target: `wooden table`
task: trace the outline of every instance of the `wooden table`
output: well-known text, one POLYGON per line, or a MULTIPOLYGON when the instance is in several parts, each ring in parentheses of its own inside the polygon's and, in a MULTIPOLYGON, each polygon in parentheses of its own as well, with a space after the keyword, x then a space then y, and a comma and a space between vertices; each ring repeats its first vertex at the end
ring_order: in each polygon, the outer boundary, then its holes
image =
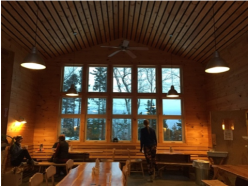
POLYGON ((190 162, 190 154, 184 153, 185 152, 175 151, 171 152, 167 150, 163 150, 162 152, 161 150, 156 152, 156 157, 157 161, 175 162, 182 162, 186 163, 190 162))
MULTIPOLYGON (((228 172, 242 178, 246 180, 248 180, 248 165, 212 165, 212 166, 217 168, 222 171, 228 172)), ((218 172, 219 174, 219 171, 218 172)))
POLYGON ((106 173, 112 172, 111 186, 123 186, 123 179, 124 179, 121 169, 120 171, 120 166, 119 162, 100 162, 99 171, 99 175, 92 175, 92 169, 95 165, 95 162, 92 162, 88 163, 83 163, 77 167, 71 170, 67 176, 56 185, 59 186, 69 186, 67 185, 74 186, 101 186, 105 186, 109 184, 106 184, 106 173))

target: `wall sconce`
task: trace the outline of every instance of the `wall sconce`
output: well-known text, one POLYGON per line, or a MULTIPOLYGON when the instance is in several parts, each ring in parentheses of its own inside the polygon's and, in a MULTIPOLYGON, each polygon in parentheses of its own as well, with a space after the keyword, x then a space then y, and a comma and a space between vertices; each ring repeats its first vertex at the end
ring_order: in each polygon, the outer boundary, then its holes
POLYGON ((222 130, 234 130, 234 124, 233 120, 229 119, 223 119, 222 126, 222 130))
POLYGON ((167 128, 163 128, 164 132, 166 132, 167 128))
POLYGON ((25 119, 22 117, 20 117, 18 121, 18 122, 23 124, 27 123, 25 119))

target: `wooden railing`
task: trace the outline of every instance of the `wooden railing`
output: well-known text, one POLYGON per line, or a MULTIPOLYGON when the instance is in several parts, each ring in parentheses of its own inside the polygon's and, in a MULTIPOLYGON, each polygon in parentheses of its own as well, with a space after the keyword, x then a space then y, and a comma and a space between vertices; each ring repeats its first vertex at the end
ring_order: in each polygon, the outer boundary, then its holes
MULTIPOLYGON (((97 158, 102 159, 104 158, 109 159, 113 158, 113 149, 115 149, 114 153, 114 157, 115 161, 128 159, 130 155, 130 159, 139 158, 145 160, 145 158, 144 154, 140 152, 140 148, 139 144, 132 144, 115 143, 113 144, 99 144, 95 145, 91 144, 81 145, 73 145, 73 150, 71 151, 91 151, 89 154, 89 158, 93 160, 97 158), (129 154, 127 153, 127 149, 129 149, 129 154), (93 151, 95 150, 96 152, 93 151)), ((174 152, 175 151, 190 154, 191 160, 200 159, 207 160, 207 151, 210 149, 207 147, 185 146, 173 146, 172 148, 174 152)), ((33 147, 29 147, 29 150, 33 158, 44 160, 50 159, 53 153, 51 149, 53 145, 53 144, 43 144, 44 152, 40 153, 41 152, 36 152, 39 148, 39 144, 34 144, 33 147)), ((156 151, 169 151, 171 147, 167 146, 158 146, 156 151)))

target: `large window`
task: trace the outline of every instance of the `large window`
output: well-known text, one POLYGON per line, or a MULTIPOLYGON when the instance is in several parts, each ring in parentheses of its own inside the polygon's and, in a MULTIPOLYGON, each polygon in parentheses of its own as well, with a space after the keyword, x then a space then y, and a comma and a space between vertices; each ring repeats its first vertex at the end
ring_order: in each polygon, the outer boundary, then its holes
POLYGON ((82 80, 83 71, 83 67, 75 66, 64 66, 62 93, 61 101, 60 133, 64 133, 67 140, 99 141, 110 143, 115 137, 121 142, 138 142, 140 139, 140 131, 144 126, 144 119, 149 120, 150 126, 156 131, 159 142, 183 142, 183 116, 182 103, 181 68, 169 67, 145 66, 133 65, 127 66, 101 65, 97 65, 84 66, 86 78, 82 80), (69 97, 64 94, 72 83, 76 85, 77 89, 80 93, 78 97, 69 97), (172 84, 180 95, 178 98, 167 98, 166 95, 169 90, 172 84), (158 135, 162 135, 159 139, 158 135))

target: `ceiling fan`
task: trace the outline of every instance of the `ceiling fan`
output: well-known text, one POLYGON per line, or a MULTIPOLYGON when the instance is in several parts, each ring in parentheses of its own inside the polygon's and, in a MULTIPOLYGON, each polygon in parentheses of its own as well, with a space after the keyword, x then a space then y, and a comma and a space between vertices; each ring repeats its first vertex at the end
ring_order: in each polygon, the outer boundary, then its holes
POLYGON ((119 46, 115 47, 117 46, 102 46, 100 47, 112 48, 116 48, 121 50, 118 50, 109 55, 108 57, 112 57, 113 56, 121 51, 122 51, 126 52, 129 56, 133 58, 133 59, 136 58, 136 54, 135 56, 130 50, 148 50, 148 48, 146 47, 129 47, 129 41, 127 40, 123 40, 123 43, 119 46))

